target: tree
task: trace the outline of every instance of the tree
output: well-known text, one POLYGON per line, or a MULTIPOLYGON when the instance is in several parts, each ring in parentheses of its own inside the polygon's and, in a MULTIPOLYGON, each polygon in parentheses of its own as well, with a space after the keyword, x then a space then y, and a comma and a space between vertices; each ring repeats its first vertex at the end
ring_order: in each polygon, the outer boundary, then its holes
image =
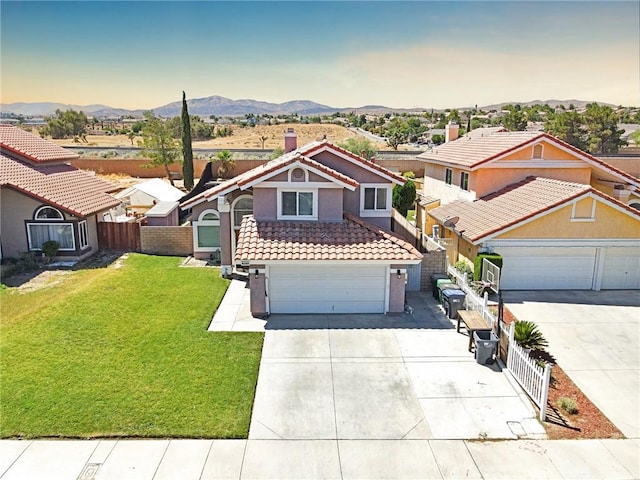
POLYGON ((264 149, 264 146, 265 142, 268 138, 267 136, 263 135, 261 136, 260 137, 261 145, 261 149, 265 150, 264 149))
POLYGON ((141 154, 150 159, 149 167, 158 166, 164 167, 167 177, 172 185, 174 185, 169 168, 169 166, 179 160, 180 153, 177 140, 173 138, 166 122, 156 116, 150 111, 144 112, 145 123, 141 131, 142 140, 137 143, 143 149, 141 154))
POLYGON ((182 110, 181 114, 182 126, 182 133, 181 138, 182 142, 183 163, 182 167, 184 183, 184 187, 189 191, 193 189, 194 183, 194 176, 193 157, 191 131, 191 126, 188 111, 185 92, 183 90, 182 103, 182 110))
POLYGON ((220 178, 225 178, 235 166, 237 164, 233 158, 232 153, 228 150, 222 150, 216 154, 217 162, 219 163, 217 171, 220 178))
POLYGON ((49 135, 55 139, 76 138, 80 138, 86 141, 86 127, 88 124, 88 120, 85 114, 81 111, 79 112, 71 109, 63 112, 58 108, 54 115, 46 118, 47 125, 45 128, 45 135, 49 135))
POLYGON ((550 131, 553 135, 566 142, 582 150, 587 150, 586 137, 586 129, 582 118, 578 112, 574 110, 560 112, 552 115, 545 121, 544 125, 545 131, 550 131))
POLYGON ((340 147, 348 151, 357 155, 362 156, 368 160, 370 160, 376 155, 376 150, 373 144, 367 139, 363 137, 357 136, 359 137, 352 137, 348 138, 343 142, 338 145, 340 147))
POLYGON ((396 185, 393 189, 393 207, 399 211, 405 218, 408 211, 414 204, 416 199, 416 188, 414 182, 408 179, 404 185, 396 185))
POLYGON ((606 154, 617 153, 620 147, 626 145, 626 142, 620 137, 625 131, 617 128, 618 119, 615 113, 611 107, 597 104, 598 103, 592 103, 587 105, 586 111, 584 113, 584 122, 587 129, 587 152, 594 154, 606 154))
POLYGON ((510 131, 522 131, 526 130, 527 124, 527 120, 525 116, 522 111, 518 108, 512 108, 506 116, 502 118, 502 123, 505 128, 510 131))

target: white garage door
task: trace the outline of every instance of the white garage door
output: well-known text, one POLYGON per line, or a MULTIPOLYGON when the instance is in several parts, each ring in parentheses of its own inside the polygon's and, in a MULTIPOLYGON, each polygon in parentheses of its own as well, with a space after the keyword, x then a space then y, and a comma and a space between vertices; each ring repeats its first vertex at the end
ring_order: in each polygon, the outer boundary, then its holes
POLYGON ((604 263, 601 289, 636 289, 640 288, 640 247, 609 247, 605 249, 604 263))
POLYGON ((502 289, 509 290, 580 289, 592 290, 596 253, 596 247, 495 247, 496 253, 503 255, 503 266, 500 285, 502 289))
POLYGON ((386 266, 275 266, 269 268, 268 293, 271 313, 385 313, 386 266))

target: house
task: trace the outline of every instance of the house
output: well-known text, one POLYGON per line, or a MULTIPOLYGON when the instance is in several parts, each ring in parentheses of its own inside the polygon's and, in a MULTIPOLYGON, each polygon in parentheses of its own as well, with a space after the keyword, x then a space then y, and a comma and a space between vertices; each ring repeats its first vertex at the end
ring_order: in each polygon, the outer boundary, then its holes
POLYGON ((425 163, 425 185, 419 208, 418 221, 424 232, 437 234, 448 247, 450 263, 461 261, 472 263, 479 252, 494 252, 503 256, 503 268, 500 283, 501 289, 615 289, 640 288, 640 212, 634 208, 640 198, 640 180, 546 133, 540 132, 508 132, 498 129, 478 129, 468 136, 453 140, 417 157, 425 163))
POLYGON ((127 188, 113 195, 122 201, 125 207, 143 213, 151 208, 159 202, 177 202, 184 196, 184 192, 166 182, 159 178, 152 178, 127 188))
POLYGON ((61 245, 57 256, 73 260, 81 259, 98 251, 97 216, 121 202, 108 193, 115 191, 118 187, 65 163, 76 158, 76 154, 30 133, 9 125, 0 125, 0 188, 1 234, 0 243, 3 257, 17 258, 25 252, 39 252, 44 241, 55 240, 61 245))
POLYGON ((405 182, 404 178, 326 141, 313 142, 297 149, 297 135, 290 129, 285 136, 285 155, 213 187, 183 202, 180 207, 192 210, 195 256, 206 257, 219 250, 223 272, 230 273, 233 267, 246 269, 249 273, 251 294, 251 310, 254 315, 267 315, 271 313, 398 313, 404 311, 406 268, 419 263, 422 256, 413 246, 390 233, 392 209, 392 188, 405 182))

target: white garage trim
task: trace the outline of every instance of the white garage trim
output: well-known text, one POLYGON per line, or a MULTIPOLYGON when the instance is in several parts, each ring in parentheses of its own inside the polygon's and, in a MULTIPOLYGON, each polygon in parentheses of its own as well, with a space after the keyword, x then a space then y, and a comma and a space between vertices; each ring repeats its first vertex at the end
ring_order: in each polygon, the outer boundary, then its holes
POLYGON ((323 265, 315 264, 311 265, 308 263, 299 265, 271 265, 267 267, 267 277, 268 307, 269 313, 386 313, 389 307, 389 265, 356 264, 352 265, 323 265))

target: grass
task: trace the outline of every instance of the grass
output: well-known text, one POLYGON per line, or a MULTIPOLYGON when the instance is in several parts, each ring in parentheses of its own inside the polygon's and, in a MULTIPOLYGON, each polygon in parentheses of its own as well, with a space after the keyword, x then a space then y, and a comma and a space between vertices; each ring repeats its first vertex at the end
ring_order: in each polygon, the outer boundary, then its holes
POLYGON ((63 284, 24 294, 13 288, 0 289, 2 322, 0 326, 0 437, 69 437, 73 438, 128 437, 247 438, 262 345, 263 335, 258 333, 207 333, 206 328, 228 285, 213 268, 179 268, 180 259, 132 254, 120 269, 108 268, 78 271, 67 277, 63 284))
POLYGON ((416 218, 416 210, 408 210, 407 213, 407 220, 410 222, 415 222, 416 218))

